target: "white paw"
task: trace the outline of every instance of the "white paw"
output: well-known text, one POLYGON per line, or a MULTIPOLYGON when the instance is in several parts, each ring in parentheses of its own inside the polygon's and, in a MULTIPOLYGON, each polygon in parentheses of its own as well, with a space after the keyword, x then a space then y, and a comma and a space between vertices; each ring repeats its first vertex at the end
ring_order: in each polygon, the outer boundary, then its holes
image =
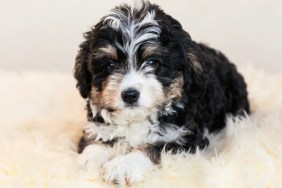
POLYGON ((150 159, 146 156, 141 151, 137 151, 137 152, 130 153, 124 156, 117 157, 103 165, 104 178, 107 183, 115 182, 121 185, 129 185, 135 182, 137 182, 142 181, 145 171, 153 167, 153 164, 150 159))
POLYGON ((109 161, 111 154, 110 150, 104 146, 99 144, 93 144, 88 146, 84 149, 83 153, 80 154, 78 158, 78 166, 79 170, 84 171, 91 172, 99 175, 99 172, 103 164, 104 164, 108 161, 109 161))

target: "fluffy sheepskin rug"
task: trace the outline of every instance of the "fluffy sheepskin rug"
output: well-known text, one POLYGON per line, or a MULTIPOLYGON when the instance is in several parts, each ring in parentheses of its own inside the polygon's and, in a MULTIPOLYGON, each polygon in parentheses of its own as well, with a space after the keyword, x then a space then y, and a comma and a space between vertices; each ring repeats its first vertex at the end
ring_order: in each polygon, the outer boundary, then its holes
MULTIPOLYGON (((103 181, 98 172, 80 172, 77 165, 78 155, 76 151, 79 138, 86 121, 84 107, 84 103, 75 88, 75 82, 71 74, 28 72, 20 73, 0 71, 0 161, 0 188, 18 187, 71 188, 109 187, 103 181)), ((245 67, 240 69, 248 83, 249 97, 253 114, 245 119, 227 118, 227 128, 217 135, 211 136, 211 144, 209 148, 196 154, 180 153, 178 155, 162 154, 162 164, 146 174, 143 182, 132 186, 136 187, 247 187, 282 187, 282 74, 272 74, 257 70, 251 67, 245 67)))

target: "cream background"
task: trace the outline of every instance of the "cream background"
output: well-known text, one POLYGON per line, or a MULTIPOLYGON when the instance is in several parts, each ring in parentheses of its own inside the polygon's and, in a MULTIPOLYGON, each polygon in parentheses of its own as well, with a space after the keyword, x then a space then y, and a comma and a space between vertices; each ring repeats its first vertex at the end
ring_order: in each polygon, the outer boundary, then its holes
MULTIPOLYGON (((86 31, 93 25, 114 6, 127 0, 106 0, 102 1, 90 0, 44 0, 40 1, 36 0, 0 0, 0 69, 19 70, 45 70, 69 72, 73 69, 74 60, 79 44, 82 40, 82 33, 86 31)), ((172 1, 166 0, 152 0, 152 2, 157 2, 163 9, 181 22, 183 26, 190 34, 194 40, 204 42, 222 51, 236 64, 254 63, 256 67, 261 67, 268 71, 282 72, 282 55, 281 51, 282 45, 282 1, 277 0, 238 0, 234 1, 218 0, 176 0, 172 1)))

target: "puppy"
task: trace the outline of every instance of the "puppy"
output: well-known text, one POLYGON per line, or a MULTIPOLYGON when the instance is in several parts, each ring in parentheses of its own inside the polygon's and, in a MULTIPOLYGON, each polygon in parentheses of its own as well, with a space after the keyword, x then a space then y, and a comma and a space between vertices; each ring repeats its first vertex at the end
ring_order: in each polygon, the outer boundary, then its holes
POLYGON ((79 144, 80 161, 82 166, 87 169, 101 169, 106 182, 116 182, 123 185, 142 180, 144 172, 160 162, 160 152, 169 150, 174 153, 178 151, 194 152, 198 149, 203 149, 208 146, 209 140, 204 136, 208 133, 220 131, 225 125, 225 118, 227 114, 236 115, 243 115, 249 112, 249 105, 247 97, 246 85, 243 78, 237 71, 234 65, 220 52, 205 45, 194 42, 186 31, 184 31, 180 23, 154 4, 146 2, 137 2, 134 6, 124 5, 116 7, 88 32, 84 34, 85 40, 81 45, 75 62, 74 75, 77 81, 77 87, 82 97, 86 99, 89 124, 85 127, 83 136, 79 144))

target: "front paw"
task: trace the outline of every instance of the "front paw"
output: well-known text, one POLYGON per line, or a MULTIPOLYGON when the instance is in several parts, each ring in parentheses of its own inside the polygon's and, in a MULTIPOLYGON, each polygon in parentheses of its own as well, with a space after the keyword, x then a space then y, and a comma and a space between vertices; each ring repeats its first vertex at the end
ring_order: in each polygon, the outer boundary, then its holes
POLYGON ((129 154, 115 158, 112 160, 103 165, 104 178, 107 183, 115 182, 121 185, 130 185, 134 183, 134 182, 138 182, 142 181, 145 171, 153 167, 153 163, 151 161, 145 154, 140 151, 136 152, 130 153, 129 154))
POLYGON ((111 155, 111 151, 106 147, 102 145, 98 144, 91 144, 93 145, 88 145, 84 150, 78 157, 77 161, 78 167, 80 171, 86 171, 94 174, 99 175, 100 168, 110 159, 111 155))

